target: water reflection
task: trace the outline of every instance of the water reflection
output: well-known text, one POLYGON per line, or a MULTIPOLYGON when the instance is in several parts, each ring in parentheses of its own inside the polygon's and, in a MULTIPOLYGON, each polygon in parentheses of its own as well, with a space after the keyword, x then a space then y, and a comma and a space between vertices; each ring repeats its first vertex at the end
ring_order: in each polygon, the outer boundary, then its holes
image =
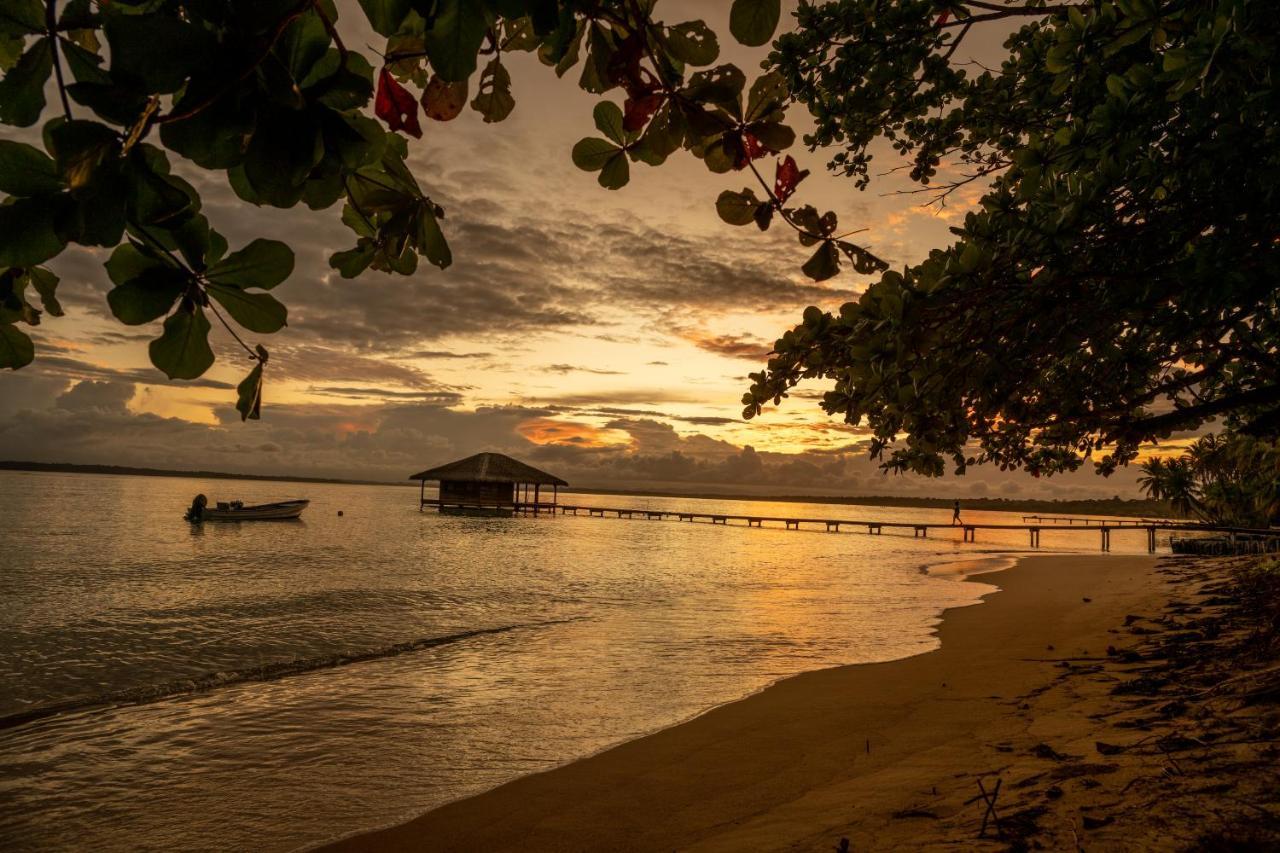
MULTIPOLYGON (((1024 534, 991 532, 974 546, 955 536, 919 539, 903 536, 579 517, 473 518, 417 512, 417 489, 11 473, 0 473, 0 531, 10 565, 0 578, 0 713, 167 688, 158 700, 65 714, 6 730, 0 743, 0 846, 23 849, 287 849, 393 820, 680 720, 796 672, 839 663, 886 659, 927 650, 941 609, 974 601, 985 588, 919 570, 1021 549, 1024 534), (257 502, 304 494, 313 501, 302 524, 188 524, 180 511, 198 491, 257 502), (434 638, 461 638, 388 654, 375 652, 434 638)), ((831 507, 609 496, 607 505, 766 515, 832 515, 831 507)), ((944 520, 949 511, 873 510, 882 520, 944 520)), ((1095 541, 1045 530, 1043 550, 1095 541)), ((1115 534, 1115 549, 1145 547, 1140 532, 1115 534)), ((974 512, 972 520, 1011 520, 1009 515, 974 512)))

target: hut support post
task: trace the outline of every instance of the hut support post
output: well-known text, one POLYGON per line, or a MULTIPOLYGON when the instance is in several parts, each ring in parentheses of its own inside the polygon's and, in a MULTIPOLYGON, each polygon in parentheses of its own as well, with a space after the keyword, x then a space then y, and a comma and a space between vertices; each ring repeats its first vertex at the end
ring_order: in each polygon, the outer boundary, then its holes
POLYGON ((536 516, 539 511, 539 502, 540 484, 535 484, 534 491, 534 512, 536 516))
POLYGON ((420 512, 422 512, 424 508, 425 504, 425 479, 420 480, 420 512))

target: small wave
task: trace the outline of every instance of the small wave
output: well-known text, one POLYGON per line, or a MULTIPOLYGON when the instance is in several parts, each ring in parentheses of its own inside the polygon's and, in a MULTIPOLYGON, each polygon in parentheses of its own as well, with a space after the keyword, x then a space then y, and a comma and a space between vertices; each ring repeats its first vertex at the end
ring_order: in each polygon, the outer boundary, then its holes
POLYGON ((575 618, 477 629, 444 636, 421 638, 389 645, 374 649, 352 650, 311 658, 302 658, 207 674, 156 684, 138 686, 85 697, 79 697, 0 716, 0 730, 11 729, 31 722, 66 713, 128 705, 147 704, 176 696, 200 693, 223 687, 249 682, 267 682, 327 669, 397 656, 489 635, 501 634, 519 630, 539 628, 579 621, 575 618))

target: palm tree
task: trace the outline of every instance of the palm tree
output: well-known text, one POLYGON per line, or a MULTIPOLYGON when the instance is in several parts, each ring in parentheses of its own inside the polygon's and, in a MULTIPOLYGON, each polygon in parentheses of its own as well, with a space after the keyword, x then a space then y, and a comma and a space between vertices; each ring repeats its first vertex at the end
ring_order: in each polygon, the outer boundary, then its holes
POLYGON ((1139 486, 1153 499, 1167 501, 1175 512, 1183 516, 1196 516, 1204 519, 1203 505, 1200 498, 1201 489, 1196 474, 1196 467, 1190 458, 1185 456, 1171 459, 1153 458, 1142 463, 1143 476, 1139 478, 1139 486))
POLYGON ((1280 450, 1275 443, 1228 432, 1223 435, 1205 435, 1192 444, 1183 456, 1169 459, 1153 458, 1143 463, 1139 486, 1152 498, 1168 501, 1175 512, 1217 524, 1247 527, 1266 527, 1280 517, 1280 450))

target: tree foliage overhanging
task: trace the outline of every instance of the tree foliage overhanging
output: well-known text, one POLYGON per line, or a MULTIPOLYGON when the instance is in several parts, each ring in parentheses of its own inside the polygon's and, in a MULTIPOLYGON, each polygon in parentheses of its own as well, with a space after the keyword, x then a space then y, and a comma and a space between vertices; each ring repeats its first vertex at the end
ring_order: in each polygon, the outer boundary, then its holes
POLYGON ((810 144, 839 148, 830 165, 865 186, 872 176, 869 145, 883 139, 910 159, 913 178, 943 196, 973 182, 992 182, 948 248, 932 251, 923 263, 886 273, 835 315, 809 307, 800 324, 784 335, 743 401, 749 418, 804 378, 835 378, 822 407, 872 431, 872 451, 889 469, 941 474, 949 458, 958 470, 983 461, 1043 474, 1075 469, 1090 457, 1104 474, 1134 459, 1139 445, 1218 418, 1246 433, 1269 435, 1280 429, 1280 377, 1277 372, 1280 193, 1280 34, 1273 4, 1252 0, 1092 0, 1078 3, 843 0, 800 9, 798 31, 779 37, 770 61, 817 122, 810 144), (994 69, 959 62, 963 41, 984 27, 1012 28, 1005 59, 994 69))
POLYGON ((1241 527, 1264 528, 1280 522, 1280 449, 1275 442, 1238 434, 1208 434, 1195 441, 1182 456, 1171 458, 1153 458, 1142 462, 1139 484, 1151 498, 1168 502, 1176 512, 1214 524, 1241 527))
MULTIPOLYGON (((593 112, 600 135, 574 145, 571 159, 611 190, 626 184, 632 162, 656 165, 683 148, 716 172, 748 171, 757 188, 722 192, 715 207, 727 223, 764 229, 781 220, 813 251, 802 272, 819 281, 850 265, 860 274, 884 272, 860 300, 830 314, 810 307, 743 398, 748 418, 808 377, 836 380, 822 406, 873 431, 872 452, 891 468, 932 474, 985 461, 1045 474, 1074 468, 1092 456, 1104 473, 1133 459, 1140 443, 1220 417, 1239 429, 1267 435, 1280 429, 1280 378, 1275 377, 1277 228, 1276 29, 1263 0, 841 0, 800 4, 793 30, 775 40, 768 72, 751 82, 733 65, 717 65, 718 37, 700 20, 667 25, 654 17, 655 0, 358 0, 371 28, 387 38, 385 51, 370 58, 344 44, 333 0, 10 0, 0 12, 0 122, 23 128, 42 122, 43 148, 0 139, 0 365, 16 369, 33 360, 33 344, 18 324, 38 324, 43 311, 58 316, 57 278, 42 265, 72 244, 109 248, 110 309, 124 324, 164 323, 151 358, 170 378, 197 378, 213 363, 209 318, 263 335, 283 327, 288 311, 268 292, 292 273, 293 253, 281 242, 261 238, 233 251, 201 212, 199 194, 169 163, 222 173, 240 200, 258 206, 340 208, 355 243, 329 260, 340 275, 416 272, 420 257, 443 269, 452 262, 439 207, 407 167, 408 144, 427 120, 449 121, 467 106, 498 122, 516 106, 504 55, 527 50, 589 92, 609 96, 593 112), (836 215, 790 201, 805 173, 788 155, 766 176, 756 163, 790 148, 795 135, 782 121, 792 99, 807 106, 817 124, 809 145, 837 150, 829 165, 863 189, 872 183, 870 145, 886 141, 910 161, 911 177, 941 200, 967 186, 987 189, 950 246, 898 271, 839 231, 836 215), (965 59, 964 41, 993 26, 1010 32, 1005 60, 989 70, 965 59)), ((779 22, 779 0, 734 0, 729 29, 744 44, 768 44, 779 22)), ((258 417, 266 349, 243 344, 257 364, 238 390, 242 417, 258 417)))
MULTIPOLYGON (((423 259, 442 270, 452 263, 439 206, 407 167, 408 137, 421 137, 423 120, 452 121, 469 105, 488 122, 502 122, 516 106, 505 58, 513 52, 533 52, 560 77, 574 69, 579 87, 593 94, 619 93, 622 105, 604 99, 593 112, 601 136, 582 140, 571 151, 572 160, 611 190, 627 184, 631 162, 659 165, 677 150, 687 150, 716 172, 751 169, 767 201, 752 203, 752 218, 763 230, 777 214, 822 256, 810 267, 815 278, 835 275, 844 256, 865 272, 886 267, 881 260, 834 235, 835 215, 783 205, 804 175, 789 157, 769 185, 754 162, 790 148, 796 136, 782 121, 787 96, 776 73, 752 81, 731 64, 717 65, 718 37, 700 20, 668 25, 654 17, 655 0, 359 0, 359 9, 387 46, 370 58, 343 42, 339 8, 327 0, 8 0, 0 10, 0 122, 19 128, 41 124, 43 147, 0 139, 0 319, 0 367, 19 368, 34 360, 34 342, 18 326, 61 314, 55 275, 43 265, 73 244, 108 248, 109 307, 119 321, 132 325, 164 323, 149 349, 152 362, 172 379, 195 379, 213 364, 210 317, 223 323, 256 364, 239 388, 238 408, 245 419, 259 417, 266 348, 244 342, 236 328, 269 335, 286 324, 287 308, 268 292, 292 274, 294 255, 285 243, 263 238, 232 251, 201 210, 201 195, 171 165, 172 154, 185 160, 183 171, 220 172, 243 203, 280 208, 341 206, 341 219, 353 232, 354 246, 331 255, 330 265, 347 279, 371 270, 409 276, 423 259), (45 102, 51 77, 57 95, 45 102)), ((730 29, 745 44, 767 45, 778 24, 781 0, 735 0, 730 29)))

